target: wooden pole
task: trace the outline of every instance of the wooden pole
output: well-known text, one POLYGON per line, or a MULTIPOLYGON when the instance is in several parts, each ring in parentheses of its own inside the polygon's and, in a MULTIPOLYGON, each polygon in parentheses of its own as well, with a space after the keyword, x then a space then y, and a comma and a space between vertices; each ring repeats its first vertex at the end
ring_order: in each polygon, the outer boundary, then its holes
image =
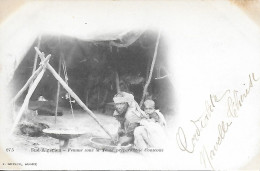
MULTIPOLYGON (((93 118, 104 131, 109 135, 112 140, 113 138, 113 137, 109 132, 101 123, 97 118, 93 112, 89 109, 88 108, 80 99, 66 83, 57 73, 50 64, 46 64, 46 67, 60 83, 63 87, 71 96, 71 98, 72 96, 82 108, 93 118)), ((35 49, 39 55, 42 61, 44 60, 44 55, 40 52, 38 48, 35 47, 35 49)))
MULTIPOLYGON (((38 53, 36 51, 34 59, 34 63, 32 72, 32 76, 35 71, 37 66, 37 63, 38 59, 37 61, 38 57, 38 53)), ((39 36, 38 39, 37 47, 40 48, 41 36, 39 36)))
POLYGON ((116 87, 117 93, 120 92, 119 78, 118 72, 116 70, 115 75, 116 87))
POLYGON ((148 67, 152 65, 153 58, 149 58, 148 61, 146 71, 146 76, 145 80, 147 81, 148 80, 151 67, 150 68, 148 67))
MULTIPOLYGON (((59 104, 59 100, 60 88, 60 84, 58 80, 57 83, 57 88, 56 101, 55 116, 55 125, 57 121, 58 106, 59 104)), ((60 76, 61 68, 61 55, 59 59, 58 73, 60 76)))
MULTIPOLYGON (((120 88, 120 83, 118 71, 118 67, 116 65, 115 76, 115 80, 117 93, 119 93, 121 91, 120 88)), ((114 52, 117 54, 117 58, 119 58, 119 50, 117 47, 116 50, 118 52, 114 52)))
POLYGON ((38 84, 43 76, 45 72, 46 68, 43 68, 33 83, 29 89, 29 90, 26 96, 22 106, 20 109, 18 114, 16 118, 12 128, 11 131, 11 135, 15 130, 15 129, 21 118, 24 112, 28 107, 29 101, 32 95, 38 84))
POLYGON ((44 65, 46 64, 49 59, 50 59, 51 55, 49 55, 43 60, 45 61, 41 62, 41 66, 35 71, 27 81, 25 84, 16 95, 11 101, 10 103, 14 103, 22 94, 28 87, 31 83, 39 74, 42 70, 44 65))
POLYGON ((141 108, 143 104, 147 91, 148 88, 150 83, 153 71, 153 70, 155 63, 157 55, 158 48, 159 42, 161 32, 160 30, 157 38, 156 45, 154 53, 153 59, 150 70, 149 76, 147 81, 145 85, 143 90, 143 94, 142 98, 140 102, 140 106, 139 104, 140 108, 141 108))

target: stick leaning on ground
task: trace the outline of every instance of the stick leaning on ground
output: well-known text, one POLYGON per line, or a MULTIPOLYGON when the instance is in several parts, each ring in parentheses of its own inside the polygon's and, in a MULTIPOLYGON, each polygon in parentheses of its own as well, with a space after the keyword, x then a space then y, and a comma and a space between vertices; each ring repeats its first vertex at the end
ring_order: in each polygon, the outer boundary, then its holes
MULTIPOLYGON (((15 129, 21 118, 24 112, 28 107, 29 101, 33 93, 37 86, 44 74, 46 70, 45 66, 48 64, 48 60, 46 57, 47 61, 41 66, 43 66, 40 72, 37 76, 35 80, 31 85, 25 98, 21 108, 20 109, 18 114, 16 118, 12 128, 11 129, 11 135, 15 130, 15 129)), ((43 61, 45 61, 44 59, 43 61)), ((28 85, 29 87, 29 84, 28 85)))

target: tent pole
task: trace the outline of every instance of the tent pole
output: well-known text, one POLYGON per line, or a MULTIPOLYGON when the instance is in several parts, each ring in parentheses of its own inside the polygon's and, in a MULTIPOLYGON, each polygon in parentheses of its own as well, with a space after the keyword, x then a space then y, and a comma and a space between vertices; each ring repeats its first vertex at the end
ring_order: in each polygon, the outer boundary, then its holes
POLYGON ((117 93, 120 92, 119 80, 119 76, 117 70, 115 73, 115 77, 116 81, 115 79, 116 83, 116 87, 117 93))
POLYGON ((22 107, 21 107, 11 130, 11 135, 15 130, 15 129, 21 118, 24 112, 28 107, 29 101, 32 95, 38 84, 42 78, 45 72, 46 68, 44 67, 30 87, 28 92, 24 100, 22 107))
MULTIPOLYGON (((56 101, 55 116, 55 125, 57 121, 57 116, 59 101, 60 88, 60 84, 58 80, 57 82, 57 90, 56 101)), ((61 68, 61 55, 59 59, 59 64, 58 73, 60 76, 61 68)))
POLYGON ((154 53, 153 59, 150 70, 149 76, 147 81, 144 87, 143 92, 142 98, 140 102, 139 106, 142 107, 145 97, 147 93, 147 90, 149 86, 151 79, 155 63, 157 55, 158 48, 160 36, 161 35, 161 31, 160 30, 157 38, 156 45, 154 53))
POLYGON ((45 63, 50 60, 51 55, 48 55, 42 63, 42 64, 31 76, 27 81, 25 84, 16 95, 11 101, 10 103, 14 103, 22 94, 33 81, 39 74, 42 70, 45 63))
MULTIPOLYGON (((35 72, 37 65, 38 58, 38 54, 36 53, 35 52, 34 63, 32 73, 33 74, 35 72)), ((37 47, 40 48, 41 38, 41 36, 39 36, 38 39, 37 47)))
MULTIPOLYGON (((119 80, 118 70, 118 67, 116 67, 115 76, 115 80, 117 93, 121 92, 120 91, 119 80)), ((117 52, 114 52, 117 54, 117 58, 119 58, 119 50, 120 49, 116 48, 117 52)), ((112 49, 113 51, 113 48, 112 49)))
MULTIPOLYGON (((93 112, 87 107, 73 91, 66 83, 57 73, 50 64, 47 64, 46 66, 47 68, 60 83, 63 87, 71 96, 71 98, 72 96, 82 108, 93 118, 104 131, 109 135, 112 140, 113 138, 113 137, 109 132, 101 123, 97 118, 93 112)), ((39 55, 42 61, 45 59, 43 54, 39 51, 39 49, 35 47, 35 49, 39 55)))

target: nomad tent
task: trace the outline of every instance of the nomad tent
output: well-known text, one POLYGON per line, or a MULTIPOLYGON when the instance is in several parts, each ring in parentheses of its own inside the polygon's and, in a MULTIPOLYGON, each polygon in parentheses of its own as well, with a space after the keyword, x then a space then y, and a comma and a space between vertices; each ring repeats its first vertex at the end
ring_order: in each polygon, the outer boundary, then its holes
MULTIPOLYGON (((57 116, 59 105, 70 107, 73 114, 73 108, 82 107, 102 126, 89 108, 95 110, 101 110, 105 112, 111 103, 113 95, 120 91, 124 91, 132 93, 135 97, 136 101, 142 106, 143 101, 147 98, 154 99, 158 107, 167 113, 171 112, 172 90, 167 63, 167 47, 165 38, 158 27, 154 27, 154 23, 145 18, 137 17, 138 15, 143 16, 142 12, 136 13, 129 17, 129 13, 119 9, 120 15, 111 11, 112 9, 105 9, 108 13, 107 17, 97 16, 98 12, 91 9, 83 2, 76 3, 69 2, 57 8, 50 4, 58 4, 61 2, 53 2, 49 4, 42 2, 37 2, 26 5, 19 11, 21 19, 17 24, 18 30, 12 28, 8 29, 8 33, 13 35, 11 38, 4 35, 1 41, 6 41, 6 46, 9 49, 1 49, 2 56, 10 55, 13 56, 4 61, 5 65, 2 74, 4 74, 6 81, 11 93, 12 101, 21 107, 16 117, 13 130, 27 108, 28 104, 30 109, 36 109, 37 107, 31 105, 40 98, 53 102, 45 107, 47 111, 52 111, 57 116), (30 9, 34 9, 37 13, 29 13, 30 9), (27 93, 27 87, 31 87, 27 93), (39 64, 42 66, 38 69, 39 64), (59 82, 57 85, 56 78, 59 82)), ((12 21, 12 16, 10 21, 6 21, 7 23, 12 21)))
MULTIPOLYGON (((253 158, 259 164, 259 143, 260 137, 254 132, 259 132, 260 117, 259 112, 259 85, 260 47, 259 13, 254 10, 259 5, 259 1, 233 1, 229 0, 213 1, 195 0, 175 1, 60 1, 28 1, 2 22, 0 26, 0 71, 1 85, 0 103, 1 109, 0 122, 1 144, 4 150, 14 146, 17 153, 6 153, 19 162, 38 162, 40 169, 101 169, 120 170, 123 165, 127 169, 165 170, 180 169, 233 169, 244 168, 253 158), (19 134, 6 138, 20 123, 24 113, 39 113, 35 118, 46 124, 51 128, 64 127, 77 127, 85 130, 75 135, 81 137, 69 142, 75 147, 88 148, 87 140, 91 137, 111 138, 118 130, 118 122, 113 116, 113 96, 119 91, 126 91, 133 94, 140 106, 145 98, 153 99, 165 118, 167 126, 168 149, 161 153, 153 153, 143 160, 142 156, 130 155, 115 155, 108 153, 69 153, 70 159, 65 155, 58 156, 31 152, 32 147, 57 147, 57 140, 46 136, 32 137, 19 134), (248 90, 242 106, 234 105, 236 96, 241 97, 248 90), (229 116, 231 107, 236 111, 237 117, 229 116), (17 155, 19 149, 31 151, 17 155), (36 103, 44 104, 40 111, 36 103), (111 156, 115 157, 115 162, 111 162, 111 156), (47 111, 50 115, 40 115, 47 111)), ((69 143, 65 140, 64 145, 69 143)))

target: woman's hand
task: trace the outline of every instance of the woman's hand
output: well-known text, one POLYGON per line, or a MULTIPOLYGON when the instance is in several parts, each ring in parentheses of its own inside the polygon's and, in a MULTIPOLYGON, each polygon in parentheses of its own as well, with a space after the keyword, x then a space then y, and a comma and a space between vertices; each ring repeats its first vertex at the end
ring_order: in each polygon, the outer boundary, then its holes
POLYGON ((127 145, 131 143, 133 139, 132 137, 130 137, 124 136, 119 138, 119 142, 117 142, 121 145, 127 145))
POLYGON ((125 134, 125 130, 123 129, 119 129, 118 132, 118 136, 123 136, 125 134))
POLYGON ((115 144, 117 144, 119 140, 119 138, 118 134, 114 134, 113 136, 112 134, 112 142, 115 144))

